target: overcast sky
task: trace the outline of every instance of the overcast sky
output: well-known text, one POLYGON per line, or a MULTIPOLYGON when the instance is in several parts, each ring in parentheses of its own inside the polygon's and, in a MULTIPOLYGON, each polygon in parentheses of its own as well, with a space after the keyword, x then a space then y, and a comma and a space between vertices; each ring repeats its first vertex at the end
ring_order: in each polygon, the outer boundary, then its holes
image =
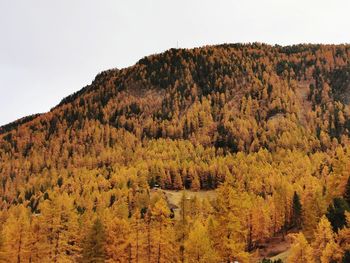
POLYGON ((260 41, 272 44, 319 43, 350 43, 350 37, 350 1, 346 0, 215 0, 148 0, 90 0, 0 0, 0 125, 4 124, 30 114, 48 111, 64 97, 80 89, 91 82, 96 74, 103 70, 116 67, 121 68, 130 66, 146 55, 160 52, 178 45, 185 48, 211 44, 260 41))

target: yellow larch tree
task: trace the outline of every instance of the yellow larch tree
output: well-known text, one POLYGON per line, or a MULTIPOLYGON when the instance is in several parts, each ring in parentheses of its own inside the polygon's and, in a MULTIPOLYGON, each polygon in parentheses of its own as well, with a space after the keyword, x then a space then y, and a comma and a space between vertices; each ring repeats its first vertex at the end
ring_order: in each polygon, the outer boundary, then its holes
POLYGON ((315 239, 312 243, 314 254, 315 259, 318 261, 320 260, 323 252, 325 251, 326 247, 329 243, 333 243, 335 242, 334 238, 334 234, 332 230, 331 224, 325 216, 323 216, 320 221, 314 234, 315 239))
POLYGON ((176 255, 174 247, 175 239, 174 241, 175 236, 174 229, 170 217, 170 211, 166 202, 163 198, 160 198, 154 205, 151 209, 151 228, 152 226, 151 234, 152 232, 151 257, 156 262, 162 263, 169 262, 176 262, 176 255))
POLYGON ((346 210, 345 214, 346 218, 346 222, 347 222, 346 226, 338 231, 337 240, 337 244, 339 245, 343 252, 344 254, 346 251, 350 251, 350 212, 347 212, 346 210))
POLYGON ((9 210, 9 216, 6 221, 3 227, 2 233, 3 237, 3 244, 0 253, 1 253, 3 262, 11 262, 15 263, 28 262, 30 257, 30 244, 29 240, 30 228, 30 223, 29 219, 30 215, 28 209, 23 206, 24 205, 20 205, 9 210))
POLYGON ((330 241, 322 252, 321 258, 320 259, 321 263, 340 262, 342 260, 344 252, 338 244, 334 241, 330 241))
POLYGON ((30 229, 28 239, 30 249, 29 254, 29 258, 30 258, 29 262, 34 263, 39 263, 44 262, 43 260, 43 256, 43 252, 46 248, 46 244, 47 242, 45 234, 42 230, 43 228, 39 220, 40 214, 33 214, 31 220, 30 229))
POLYGON ((216 254, 212 247, 212 245, 207 232, 206 225, 203 224, 199 218, 194 223, 189 234, 188 238, 185 242, 184 246, 185 252, 185 262, 192 263, 214 263, 218 261, 216 254))
POLYGON ((289 254, 287 262, 290 263, 299 263, 303 262, 304 263, 313 263, 315 262, 313 256, 313 251, 311 247, 307 241, 304 235, 300 232, 301 233, 291 235, 292 240, 293 238, 293 243, 291 247, 290 254, 289 254))
POLYGON ((110 263, 121 262, 131 262, 132 256, 131 244, 130 235, 130 227, 129 222, 125 219, 116 217, 109 220, 105 223, 106 229, 106 243, 105 247, 106 253, 106 262, 110 263))
POLYGON ((219 234, 215 236, 219 239, 214 241, 214 246, 217 250, 221 258, 219 259, 226 261, 232 261, 237 260, 243 262, 249 262, 249 254, 245 251, 246 247, 247 230, 243 227, 246 223, 246 218, 239 218, 243 213, 242 209, 246 201, 229 183, 226 182, 218 189, 217 194, 218 192, 216 207, 216 219, 217 223, 215 231, 219 234))
POLYGON ((51 196, 51 200, 48 199, 43 202, 40 207, 41 211, 40 222, 42 229, 42 233, 46 238, 46 244, 41 244, 43 261, 46 257, 49 262, 57 263, 60 262, 76 262, 80 256, 80 250, 81 234, 79 230, 78 217, 73 204, 73 201, 66 192, 61 195, 59 194, 51 196))
POLYGON ((270 230, 272 226, 271 218, 268 205, 267 204, 263 198, 259 197, 258 197, 255 202, 253 208, 252 206, 251 219, 252 228, 251 231, 251 238, 253 243, 260 242, 258 241, 263 241, 270 236, 270 230))

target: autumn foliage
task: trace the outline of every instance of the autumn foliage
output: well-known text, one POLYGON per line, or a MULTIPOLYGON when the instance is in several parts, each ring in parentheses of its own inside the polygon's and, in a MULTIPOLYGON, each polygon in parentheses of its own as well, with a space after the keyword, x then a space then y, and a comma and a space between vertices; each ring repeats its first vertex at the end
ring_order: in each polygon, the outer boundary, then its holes
POLYGON ((190 49, 174 49, 144 58, 130 68, 114 69, 100 73, 90 85, 65 99, 48 113, 28 117, 0 128, 0 262, 211 262, 251 262, 260 244, 281 233, 294 241, 287 262, 346 262, 350 249, 350 138, 350 45, 301 45, 281 47, 255 43, 224 45, 190 49), (178 207, 173 207, 161 189, 199 191, 216 189, 215 198, 210 200, 183 197, 178 207), (298 234, 286 236, 292 230, 298 234))

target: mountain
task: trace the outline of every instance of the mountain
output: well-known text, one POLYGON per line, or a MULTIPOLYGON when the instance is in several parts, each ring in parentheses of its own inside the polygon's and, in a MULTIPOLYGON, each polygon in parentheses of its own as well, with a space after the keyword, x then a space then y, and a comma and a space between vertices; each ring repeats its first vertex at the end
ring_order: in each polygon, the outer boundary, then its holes
MULTIPOLYGON (((89 262, 89 244, 99 237, 101 241, 101 258, 123 262, 153 262, 157 261, 176 262, 186 259, 191 262, 194 239, 200 237, 206 262, 237 260, 248 263, 248 258, 254 258, 253 251, 271 237, 291 230, 302 230, 310 243, 316 242, 319 222, 330 223, 334 231, 347 226, 345 211, 349 209, 346 199, 350 169, 349 135, 350 127, 350 45, 312 45, 276 46, 255 43, 251 44, 228 44, 190 49, 171 49, 163 53, 144 57, 133 66, 122 69, 112 69, 99 73, 91 84, 64 99, 47 113, 29 116, 0 128, 0 220, 1 224, 0 253, 32 262, 72 262, 89 262), (191 212, 184 216, 185 198, 181 201, 182 220, 176 217, 165 191, 156 191, 157 186, 169 190, 188 189, 192 191, 216 189, 216 199, 211 201, 191 200, 191 212), (336 210, 340 201, 342 223, 332 219, 332 207, 336 210), (25 225, 21 231, 14 231, 12 225, 25 225), (326 214, 328 222, 320 220, 326 214), (164 232, 158 232, 160 224, 163 228, 164 232), (27 243, 18 243, 24 237, 27 243), (20 248, 16 253, 12 247, 20 248)), ((340 259, 347 250, 340 241, 334 240, 340 251, 338 255, 340 259)), ((321 257, 316 252, 316 261, 321 257)))

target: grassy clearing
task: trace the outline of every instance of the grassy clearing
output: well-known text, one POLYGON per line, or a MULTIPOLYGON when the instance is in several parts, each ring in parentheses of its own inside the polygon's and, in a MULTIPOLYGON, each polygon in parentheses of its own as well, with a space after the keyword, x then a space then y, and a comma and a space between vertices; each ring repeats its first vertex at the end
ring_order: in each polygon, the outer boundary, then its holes
POLYGON ((177 208, 178 209, 174 209, 175 214, 175 218, 178 218, 180 213, 181 199, 184 192, 186 196, 186 197, 190 199, 197 198, 200 200, 206 199, 210 200, 215 199, 217 193, 213 190, 203 191, 197 191, 197 192, 189 190, 182 190, 178 191, 172 190, 160 190, 164 193, 169 204, 170 205, 177 208))
POLYGON ((214 199, 216 196, 216 194, 214 190, 202 191, 196 191, 198 192, 187 190, 176 191, 172 190, 162 190, 165 194, 167 198, 169 203, 173 205, 179 206, 183 194, 184 192, 186 196, 191 199, 195 197, 196 197, 202 200, 206 198, 210 200, 214 199))
POLYGON ((270 258, 272 260, 276 260, 280 259, 284 262, 287 262, 287 259, 290 253, 290 249, 287 250, 275 256, 270 258))

